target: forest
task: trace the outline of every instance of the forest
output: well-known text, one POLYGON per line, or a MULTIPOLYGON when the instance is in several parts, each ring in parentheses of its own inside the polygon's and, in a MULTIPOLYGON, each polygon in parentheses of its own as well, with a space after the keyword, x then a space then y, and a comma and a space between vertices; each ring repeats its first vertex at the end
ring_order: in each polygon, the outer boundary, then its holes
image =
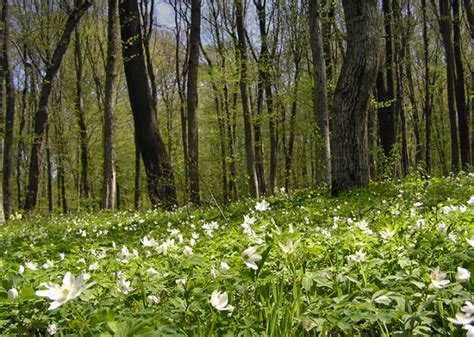
POLYGON ((0 336, 436 336, 474 336, 474 171, 474 0, 0 0, 0 249, 0 336))
POLYGON ((324 185, 332 187, 333 194, 389 177, 405 177, 412 173, 440 177, 467 169, 472 163, 474 78, 472 58, 473 18, 472 1, 413 1, 403 0, 371 1, 356 13, 338 1, 257 0, 231 1, 99 1, 10 0, 2 3, 1 104, 3 132, 3 203, 6 220, 15 212, 65 212, 82 209, 160 207, 168 209, 178 204, 224 204, 250 196, 271 195, 277 189, 293 190, 324 185), (363 22, 349 25, 358 14, 363 14, 363 22))

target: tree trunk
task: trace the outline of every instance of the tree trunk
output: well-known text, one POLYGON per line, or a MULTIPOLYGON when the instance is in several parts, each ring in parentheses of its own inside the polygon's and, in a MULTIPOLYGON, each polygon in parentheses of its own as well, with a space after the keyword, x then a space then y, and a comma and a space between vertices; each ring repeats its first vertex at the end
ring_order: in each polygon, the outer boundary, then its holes
POLYGON ((455 94, 454 88, 455 84, 455 61, 452 37, 452 32, 450 20, 451 16, 449 10, 449 2, 445 0, 439 0, 439 7, 440 11, 439 16, 439 27, 442 37, 445 51, 446 61, 447 83, 448 110, 450 123, 451 145, 451 170, 457 172, 459 169, 459 150, 458 131, 456 119, 455 94))
POLYGON ((314 98, 313 102, 314 106, 314 118, 319 130, 320 144, 321 149, 318 154, 316 167, 318 180, 330 185, 331 181, 330 148, 329 129, 329 121, 326 71, 325 54, 321 24, 321 7, 320 0, 309 1, 310 34, 312 55, 314 67, 314 84, 313 92, 314 98))
POLYGON ((102 195, 102 208, 111 209, 115 208, 116 188, 116 164, 115 141, 115 114, 116 84, 118 75, 117 60, 119 49, 119 33, 118 10, 118 0, 109 0, 108 17, 108 44, 105 87, 105 100, 104 123, 104 177, 102 195))
POLYGON ((15 104, 15 90, 13 80, 13 71, 9 55, 10 46, 9 37, 9 8, 8 1, 4 0, 3 5, 2 18, 2 22, 4 26, 3 33, 3 62, 2 66, 5 74, 6 104, 6 110, 4 132, 3 166, 3 194, 4 216, 7 221, 11 213, 13 196, 12 185, 13 163, 13 138, 14 126, 15 104))
POLYGON ((90 198, 90 194, 88 172, 88 162, 89 158, 88 149, 88 135, 85 118, 84 104, 82 91, 83 73, 83 62, 82 57, 79 24, 78 24, 75 30, 75 59, 76 81, 76 102, 75 100, 77 118, 80 134, 80 147, 81 169, 80 194, 82 198, 90 198))
POLYGON ((393 60, 394 55, 393 36, 393 21, 392 0, 384 0, 383 2, 385 41, 385 62, 380 64, 377 80, 377 100, 381 103, 383 102, 382 106, 377 109, 377 113, 379 125, 379 132, 380 140, 385 156, 389 158, 392 148, 396 142, 395 123, 395 109, 394 78, 393 71, 394 67, 393 60))
POLYGON ((46 73, 42 83, 40 96, 37 110, 34 119, 34 132, 30 158, 29 173, 28 172, 29 179, 25 205, 25 210, 32 210, 36 205, 38 196, 40 168, 41 168, 45 128, 48 121, 48 103, 54 81, 64 55, 67 49, 73 32, 79 21, 82 16, 91 5, 90 0, 76 0, 74 4, 74 9, 68 18, 65 28, 55 49, 51 60, 46 70, 46 73))
POLYGON ((189 168, 190 196, 190 200, 195 204, 199 205, 201 201, 200 194, 199 154, 198 119, 197 111, 198 107, 198 79, 199 57, 200 36, 201 0, 191 0, 191 31, 189 41, 188 75, 187 90, 187 100, 188 142, 189 168))
POLYGON ((136 129, 135 132, 135 176, 134 183, 135 181, 134 196, 134 207, 137 211, 140 207, 140 201, 141 191, 140 182, 141 170, 140 159, 141 161, 140 155, 140 151, 138 143, 138 137, 136 129))
POLYGON ((431 172, 431 142, 432 120, 432 110, 430 88, 429 46, 429 40, 427 22, 427 13, 426 0, 422 0, 422 5, 423 27, 422 33, 423 39, 423 48, 424 80, 424 94, 423 113, 425 120, 425 164, 427 173, 430 174, 431 172))
POLYGON ((122 48, 125 73, 131 106, 136 130, 139 130, 137 137, 138 144, 145 168, 148 184, 148 193, 153 207, 160 206, 169 209, 177 203, 173 172, 166 148, 159 131, 149 87, 143 52, 137 0, 126 0, 120 2, 119 8, 122 40, 122 48))
POLYGON ((49 124, 47 124, 45 132, 46 142, 46 150, 47 172, 47 187, 48 207, 48 211, 51 213, 53 210, 54 205, 53 200, 53 186, 52 179, 53 181, 52 174, 52 168, 51 147, 50 149, 51 144, 49 128, 49 124))
POLYGON ((469 126, 468 125, 466 100, 465 91, 464 74, 461 47, 461 34, 460 30, 461 18, 459 0, 452 0, 453 22, 453 42, 455 69, 455 85, 454 85, 456 101, 457 113, 459 128, 461 164, 461 168, 466 171, 470 162, 469 126))
POLYGON ((240 62, 240 86, 243 114, 245 133, 245 141, 246 163, 250 195, 255 198, 259 196, 259 189, 255 166, 255 153, 252 118, 249 105, 249 101, 247 77, 247 49, 244 25, 244 9, 242 0, 235 0, 236 12, 236 23, 238 35, 238 46, 240 62))
POLYGON ((343 0, 343 5, 347 30, 347 50, 337 85, 334 99, 331 147, 332 163, 332 194, 336 195, 355 186, 365 186, 369 183, 368 134, 367 126, 369 97, 374 87, 377 73, 380 38, 379 27, 380 23, 376 0, 359 1, 355 0, 343 0))
POLYGON ((401 33, 403 24, 401 20, 401 8, 398 0, 392 0, 392 11, 394 18, 394 22, 397 24, 396 28, 397 32, 394 36, 394 55, 395 85, 395 115, 400 117, 401 144, 401 159, 402 175, 407 177, 409 168, 407 129, 406 120, 406 112, 404 106, 404 97, 403 90, 404 86, 403 81, 403 67, 405 55, 405 43, 404 38, 401 33))

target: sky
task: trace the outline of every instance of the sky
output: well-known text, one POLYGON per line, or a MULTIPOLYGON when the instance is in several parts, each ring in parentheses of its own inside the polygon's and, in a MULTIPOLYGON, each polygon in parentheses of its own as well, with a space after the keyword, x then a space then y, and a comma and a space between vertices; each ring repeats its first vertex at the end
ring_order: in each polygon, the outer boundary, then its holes
POLYGON ((174 13, 173 9, 170 5, 163 1, 159 1, 157 5, 156 4, 157 17, 158 25, 168 27, 166 28, 171 28, 175 26, 174 19, 174 13))

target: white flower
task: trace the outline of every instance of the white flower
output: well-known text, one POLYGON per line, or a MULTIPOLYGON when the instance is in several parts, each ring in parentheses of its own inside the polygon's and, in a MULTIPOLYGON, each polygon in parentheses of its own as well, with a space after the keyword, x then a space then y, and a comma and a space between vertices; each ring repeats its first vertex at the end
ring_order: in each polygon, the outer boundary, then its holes
POLYGON ((457 281, 461 282, 469 280, 470 276, 471 276, 470 272, 466 269, 461 267, 457 267, 457 271, 456 276, 455 275, 457 281))
POLYGON ((157 272, 154 268, 150 267, 151 268, 147 269, 147 273, 149 273, 151 275, 156 275, 158 274, 158 270, 157 272))
POLYGON ((183 254, 186 256, 192 256, 194 254, 191 247, 187 246, 185 246, 183 250, 183 254))
POLYGON ((119 291, 123 293, 123 294, 127 294, 132 291, 132 288, 130 287, 131 283, 131 281, 126 281, 124 277, 120 278, 119 279, 116 283, 119 291))
POLYGON ((386 230, 380 231, 380 235, 384 242, 388 242, 389 241, 394 237, 395 233, 395 231, 388 228, 384 229, 386 230))
POLYGON ((360 249, 353 255, 346 256, 349 263, 353 261, 358 262, 365 262, 366 258, 366 253, 364 253, 362 249, 360 249))
POLYGON ((446 279, 447 275, 446 273, 441 273, 440 270, 439 265, 432 273, 430 277, 432 284, 435 288, 441 288, 448 285, 450 282, 450 281, 446 279))
POLYGON ((186 284, 186 279, 182 278, 183 279, 176 279, 175 281, 177 286, 181 286, 180 285, 184 287, 186 284))
POLYGON ((444 222, 440 222, 440 223, 437 228, 438 231, 442 232, 446 230, 447 228, 446 224, 444 222))
POLYGON ((211 296, 210 302, 213 307, 217 310, 222 311, 228 311, 232 312, 235 308, 232 306, 228 305, 228 296, 226 292, 220 292, 216 289, 217 290, 214 290, 211 296))
POLYGON ((129 259, 132 255, 129 251, 127 247, 125 246, 124 245, 117 255, 117 260, 123 263, 128 263, 129 261, 129 259))
POLYGON ((8 290, 8 298, 12 300, 14 300, 18 299, 19 295, 17 289, 13 288, 12 288, 8 290))
POLYGON ((25 267, 23 265, 19 265, 18 273, 21 274, 24 272, 25 267))
POLYGON ((466 240, 471 247, 474 247, 474 236, 473 236, 469 239, 470 238, 466 238, 466 240))
POLYGON ((416 228, 418 228, 418 229, 424 226, 425 226, 425 220, 423 219, 418 219, 415 224, 416 228))
POLYGON ((270 204, 265 200, 260 201, 262 202, 256 202, 255 210, 256 209, 258 211, 264 212, 270 209, 270 204))
POLYGON ((214 266, 213 266, 210 271, 211 276, 214 278, 218 277, 217 276, 217 272, 214 266))
POLYGON ((244 222, 241 226, 244 228, 251 226, 255 224, 256 220, 255 218, 250 216, 251 215, 244 215, 244 222))
POLYGON ((73 299, 77 297, 86 289, 92 286, 94 283, 83 285, 84 280, 84 274, 79 275, 76 279, 70 272, 67 272, 63 279, 63 284, 60 286, 56 284, 49 282, 41 284, 48 290, 40 290, 36 291, 36 295, 40 297, 44 297, 48 298, 53 301, 50 305, 48 309, 52 310, 73 299))
POLYGON ((99 265, 97 261, 88 266, 89 271, 93 271, 98 269, 99 267, 99 265))
POLYGON ((474 337, 474 326, 470 325, 471 324, 467 324, 462 326, 463 329, 467 330, 466 337, 474 337))
POLYGON ((158 242, 154 239, 149 240, 147 236, 144 236, 143 239, 140 240, 143 246, 146 247, 156 247, 158 246, 158 242))
POLYGON ((374 302, 381 304, 389 305, 391 301, 389 297, 385 295, 382 295, 374 299, 374 302))
POLYGON ((56 334, 57 330, 57 328, 55 324, 54 323, 50 323, 52 324, 49 324, 47 328, 47 332, 51 335, 52 335, 56 334))
POLYGON ((25 267, 28 269, 33 270, 33 271, 38 269, 37 266, 37 264, 30 261, 28 261, 25 263, 25 267))
POLYGON ((45 262, 42 266, 43 269, 47 269, 53 267, 54 265, 54 264, 51 260, 47 260, 47 262, 45 262))
POLYGON ((288 239, 287 244, 281 244, 280 242, 279 246, 282 251, 287 254, 291 254, 294 253, 300 242, 300 240, 295 241, 294 244, 292 240, 289 240, 288 239))
POLYGON ((60 259, 63 260, 64 260, 65 256, 65 254, 63 253, 59 253, 60 259))
POLYGON ((412 205, 415 207, 420 207, 424 204, 421 202, 416 202, 412 205))
POLYGON ((474 196, 473 194, 467 202, 467 205, 472 206, 474 206, 474 196))
POLYGON ((474 322, 474 317, 472 317, 469 315, 468 315, 461 313, 457 313, 455 317, 456 318, 448 318, 449 321, 457 325, 465 325, 470 324, 473 320, 474 322))
POLYGON ((448 238, 454 242, 455 243, 456 243, 458 238, 456 234, 452 232, 451 231, 448 235, 448 238))
POLYGON ((224 271, 224 272, 229 270, 230 268, 230 266, 225 262, 221 262, 219 269, 222 271, 224 271))
POLYGON ((148 295, 147 298, 148 302, 152 304, 159 304, 160 302, 159 298, 157 296, 153 295, 148 295))
POLYGON ((263 258, 258 254, 256 253, 257 249, 257 247, 256 246, 252 246, 248 248, 242 253, 242 257, 247 267, 252 269, 254 270, 258 270, 258 266, 255 262, 259 261, 263 258))
POLYGON ((465 305, 461 310, 466 313, 473 314, 474 314, 474 305, 473 303, 469 301, 465 301, 465 305))

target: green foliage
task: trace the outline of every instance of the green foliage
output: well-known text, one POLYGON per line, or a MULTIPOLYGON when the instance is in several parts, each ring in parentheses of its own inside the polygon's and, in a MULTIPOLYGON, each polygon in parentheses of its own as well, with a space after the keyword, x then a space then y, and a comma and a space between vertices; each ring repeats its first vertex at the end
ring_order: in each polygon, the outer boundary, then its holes
POLYGON ((48 324, 55 323, 58 336, 341 336, 428 336, 439 335, 462 336, 462 329, 447 320, 459 313, 466 300, 472 301, 473 280, 460 281, 456 275, 457 266, 474 271, 474 249, 467 240, 474 234, 474 207, 466 203, 474 192, 474 179, 471 175, 425 180, 413 176, 398 182, 373 183, 368 189, 355 190, 336 199, 329 197, 327 190, 300 190, 289 196, 284 193, 268 198, 269 210, 259 210, 251 199, 224 208, 227 223, 216 208, 197 209, 181 208, 171 212, 154 211, 140 212, 102 212, 11 221, 0 228, 0 242, 4 253, 0 261, 0 331, 6 335, 47 335, 48 324), (55 310, 48 310, 49 300, 35 295, 42 282, 60 283, 67 271, 75 275, 87 273, 94 285, 55 310), (228 295, 227 310, 217 311, 209 301, 215 290, 228 295), (241 253, 249 247, 257 247, 257 270, 248 268, 241 253), (430 276, 438 266, 450 284, 436 288, 430 276), (18 289, 19 297, 11 300, 7 292, 13 288, 18 289), (33 271, 31 263, 38 265, 33 271))

